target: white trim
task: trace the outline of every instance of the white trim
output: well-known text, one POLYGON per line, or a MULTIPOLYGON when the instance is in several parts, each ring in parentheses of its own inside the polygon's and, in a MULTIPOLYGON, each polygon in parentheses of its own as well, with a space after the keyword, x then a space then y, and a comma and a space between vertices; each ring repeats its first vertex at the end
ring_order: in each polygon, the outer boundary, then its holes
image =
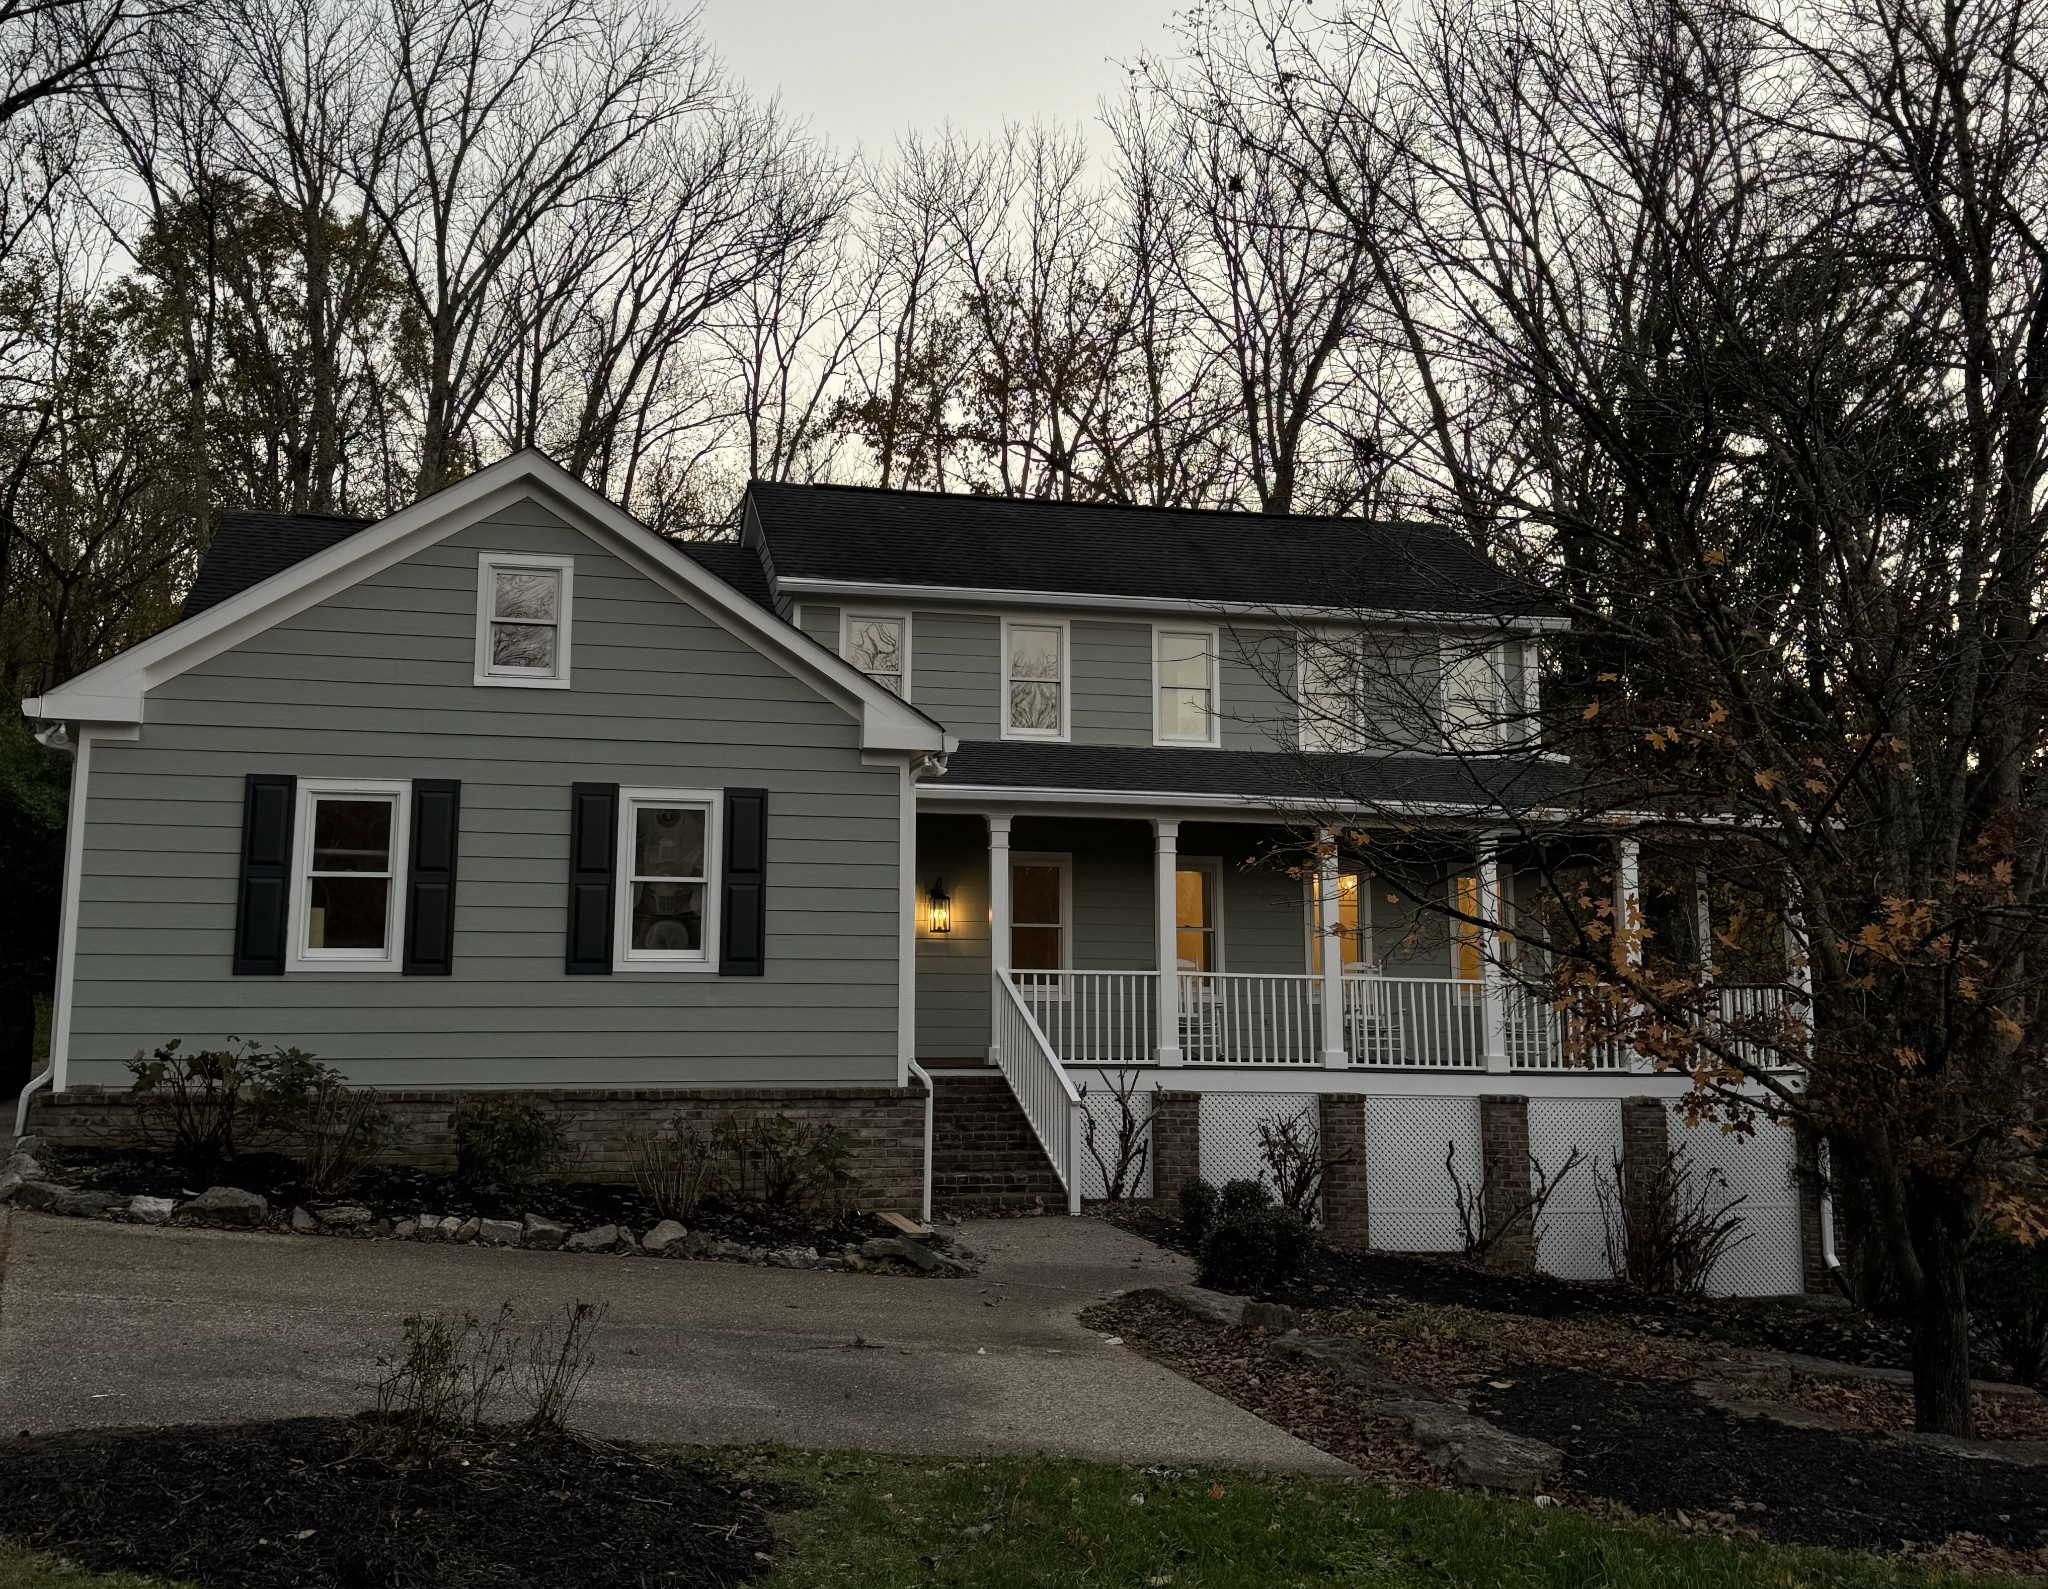
MULTIPOLYGON (((1261 796, 1180 792, 1169 790, 1136 791, 1020 786, 973 786, 919 782, 919 801, 940 802, 996 802, 1034 806, 1051 804, 1118 806, 1273 814, 1287 816, 1303 813, 1383 814, 1469 818, 1495 812, 1499 808, 1481 803, 1425 802, 1390 802, 1307 799, 1297 803, 1261 796)), ((1596 823, 1664 820, 1655 813, 1598 813, 1583 819, 1596 823)), ((1576 814, 1559 808, 1531 808, 1529 817, 1564 820, 1576 814)))
MULTIPOLYGON (((1059 875, 1059 918, 1060 965, 1055 970, 1063 972, 1073 969, 1073 855, 1069 852, 1011 851, 1007 852, 1010 872, 1009 907, 1010 971, 1014 974, 1020 969, 1015 964, 1016 899, 1014 876, 1017 867, 1031 865, 1056 867, 1059 875)), ((1047 971, 1044 967, 1022 968, 1025 975, 1047 971)), ((1043 927, 1046 923, 1025 923, 1026 927, 1043 927)))
POLYGON ((619 791, 619 814, 615 859, 615 902, 613 970, 617 973, 716 974, 719 966, 719 938, 722 885, 722 790, 622 787, 619 791), (641 805, 701 806, 706 809, 704 875, 705 898, 700 950, 694 952, 631 949, 635 807, 641 805))
POLYGON ((58 1092, 66 1089, 75 999, 75 972, 87 818, 89 764, 92 744, 98 736, 91 728, 82 726, 77 729, 68 801, 64 867, 61 888, 59 945, 53 999, 49 1063, 44 1073, 58 1092))
POLYGON ((1071 732, 1071 684, 1073 668, 1070 620, 1059 617, 1015 617, 1005 613, 1000 620, 999 685, 1000 735, 1002 739, 1052 743, 1067 743, 1071 732), (1018 627, 1056 630, 1059 635, 1060 657, 1060 691, 1059 726, 1056 732, 1015 728, 1011 721, 1011 633, 1018 627))
POLYGON ((395 972, 401 969, 409 850, 411 780, 367 778, 301 778, 296 784, 292 860, 288 893, 287 974, 395 972), (314 950, 308 944, 314 804, 319 799, 352 795, 391 800, 393 811, 391 830, 384 948, 380 953, 350 950, 314 950))
POLYGON ((145 698, 151 689, 505 507, 535 499, 636 569, 805 681, 861 721, 863 749, 949 753, 958 743, 942 726, 846 664, 833 653, 738 592, 558 466, 530 448, 490 466, 193 617, 173 625, 42 697, 24 700, 23 711, 31 718, 131 725, 145 721, 145 698))
MULTIPOLYGON (((1214 963, 1206 974, 1223 974, 1227 971, 1224 929, 1223 863, 1220 856, 1190 855, 1177 849, 1175 873, 1183 871, 1206 872, 1211 878, 1210 895, 1213 917, 1210 929, 1214 963)), ((1180 970, 1178 952, 1178 894, 1176 877, 1175 892, 1175 949, 1176 971, 1180 970)))
POLYGON ((476 639, 473 685, 484 686, 562 689, 570 688, 574 558, 548 555, 526 555, 485 551, 478 554, 476 639), (499 622, 494 613, 495 573, 502 569, 554 572, 558 577, 554 668, 547 672, 494 668, 491 662, 490 632, 494 622, 499 622))
MULTIPOLYGON (((916 963, 918 934, 918 849, 917 816, 911 760, 906 757, 900 764, 899 787, 899 981, 897 1008, 898 1032, 897 1050, 899 1087, 907 1087, 916 1068, 916 963)), ((924 1218, 929 1221, 930 1096, 928 1091, 928 1108, 926 1154, 927 1202, 924 1218)))
POLYGON ((856 667, 849 656, 850 630, 853 622, 864 619, 897 622, 900 626, 899 675, 901 700, 912 700, 912 615, 908 610, 871 607, 843 607, 839 609, 839 634, 838 649, 841 659, 856 667))
POLYGON ((1152 738, 1155 746, 1192 747, 1220 747, 1221 702, 1220 631, 1216 626, 1188 623, 1154 622, 1151 627, 1152 738), (1160 718, 1162 689, 1160 649, 1162 638, 1170 634, 1203 636, 1208 664, 1208 693, 1207 732, 1200 737, 1168 735, 1162 731, 1160 718))
POLYGON ((1117 1070, 1140 1070, 1139 1090, 1168 1089, 1231 1094, 1302 1095, 1329 1093, 1439 1097, 1477 1097, 1509 1090, 1520 1096, 1554 1098, 1622 1098, 1641 1095, 1676 1100, 1692 1091, 1691 1078, 1683 1073, 1603 1072, 1574 1071, 1493 1073, 1475 1069, 1444 1070, 1353 1067, 1337 1070, 1314 1065, 1264 1066, 1242 1065, 1103 1066, 1071 1064, 1066 1067, 1076 1085, 1098 1085, 1113 1078, 1117 1070))
POLYGON ((1334 607, 1319 604, 1277 603, 1111 595, 1090 593, 848 580, 777 574, 776 585, 783 593, 921 604, 926 601, 958 602, 986 606, 1042 606, 1081 610, 1180 614, 1252 615, 1279 618, 1325 618, 1367 623, 1449 624, 1488 625, 1512 631, 1546 633, 1569 631, 1572 622, 1564 616, 1511 616, 1480 613, 1334 607))

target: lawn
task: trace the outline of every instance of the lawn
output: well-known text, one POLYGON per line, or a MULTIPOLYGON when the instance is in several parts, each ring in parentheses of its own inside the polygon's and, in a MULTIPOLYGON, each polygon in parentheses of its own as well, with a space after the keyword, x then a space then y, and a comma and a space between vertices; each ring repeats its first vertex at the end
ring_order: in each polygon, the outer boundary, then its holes
MULTIPOLYGON (((1855 1589, 1962 1582, 1846 1553, 1753 1546, 1653 1527, 1614 1526, 1565 1509, 1539 1509, 1527 1502, 1423 1491, 1395 1498, 1374 1487, 1346 1482, 1188 1470, 1138 1470, 1061 1459, 1011 1458, 985 1462, 752 1449, 709 1453, 773 1494, 787 1487, 814 1496, 814 1504, 777 1516, 777 1565, 757 1582, 764 1589, 908 1589, 1008 1589, 1012 1586, 1169 1586, 1173 1589, 1267 1589, 1328 1584, 1649 1589, 1758 1585, 1787 1589, 1855 1589)), ((0 1589, 164 1589, 157 1581, 79 1573, 0 1545, 0 1589)))

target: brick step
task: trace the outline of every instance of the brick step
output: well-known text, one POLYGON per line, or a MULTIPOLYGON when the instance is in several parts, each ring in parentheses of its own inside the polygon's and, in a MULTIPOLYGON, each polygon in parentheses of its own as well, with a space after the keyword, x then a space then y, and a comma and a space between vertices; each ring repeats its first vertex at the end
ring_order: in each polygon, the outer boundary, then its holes
POLYGON ((932 1169, 934 1201, 1029 1205, 1040 1200, 1056 1205, 1064 1204, 1064 1193, 1021 1108, 1000 1073, 985 1076, 935 1078, 932 1169))

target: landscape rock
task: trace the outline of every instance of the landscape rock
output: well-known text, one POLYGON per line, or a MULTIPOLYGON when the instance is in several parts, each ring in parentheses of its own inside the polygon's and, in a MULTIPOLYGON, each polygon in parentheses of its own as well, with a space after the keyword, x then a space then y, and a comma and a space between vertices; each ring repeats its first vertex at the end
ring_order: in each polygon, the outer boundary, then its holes
POLYGON ((389 1238, 395 1235, 394 1223, 388 1218, 380 1217, 374 1219, 364 1228, 366 1233, 372 1237, 389 1238))
POLYGON ((75 1217, 96 1217, 123 1203, 125 1199, 115 1194, 68 1187, 45 1181, 25 1181, 18 1190, 18 1200, 22 1206, 50 1213, 75 1217))
POLYGON ((522 1246, 550 1250, 560 1248, 569 1235, 568 1227, 532 1213, 524 1215, 522 1230, 522 1246))
POLYGON ((1198 1320, 1228 1328, 1237 1328, 1243 1323, 1246 1299, 1190 1284, 1152 1288, 1150 1294, 1158 1297, 1198 1320))
POLYGON ((572 1252, 603 1252, 612 1250, 619 1243, 620 1229, 615 1225, 604 1225, 569 1235, 561 1244, 561 1250, 572 1252))
POLYGON ((460 1222, 453 1234, 453 1238, 457 1243, 474 1243, 480 1235, 482 1220, 478 1217, 472 1216, 460 1222))
POLYGON ((814 1248, 789 1247, 770 1251, 767 1262, 773 1266, 795 1269, 810 1269, 818 1267, 820 1260, 819 1255, 814 1248))
POLYGON ((618 1244, 618 1250, 627 1252, 638 1251, 641 1243, 628 1226, 619 1226, 618 1244))
POLYGON ((477 1233, 477 1239, 481 1244, 495 1246, 516 1246, 520 1244, 523 1232, 521 1224, 516 1221, 496 1219, 481 1219, 477 1233))
POLYGON ((175 1199, 143 1195, 137 1195, 130 1200, 127 1211, 129 1219, 140 1223, 158 1225, 165 1224, 176 1210, 175 1199))
POLYGON ((390 1234, 394 1239, 403 1240, 412 1239, 417 1233, 419 1228, 417 1220, 411 1219, 404 1219, 391 1226, 390 1234))
POLYGON ((230 1186, 214 1186, 180 1206, 178 1212, 207 1224, 240 1227, 253 1227, 263 1225, 268 1212, 268 1202, 263 1196, 230 1186))
POLYGON ((1410 1399, 1425 1400, 1430 1398, 1402 1385, 1386 1370, 1381 1359, 1361 1343, 1348 1338, 1311 1336, 1290 1330, 1271 1343, 1275 1353, 1294 1360, 1311 1363, 1329 1370, 1348 1383, 1372 1389, 1403 1391, 1410 1399))
POLYGON ((323 1227, 341 1229, 354 1229, 372 1224, 373 1216, 371 1209, 358 1205, 343 1204, 313 1209, 313 1215, 323 1227))
POLYGON ((291 1228, 297 1233, 311 1233, 320 1228, 317 1219, 304 1207, 295 1207, 290 1217, 291 1228))
POLYGON ((1563 1452, 1547 1443, 1510 1433, 1446 1402, 1394 1398, 1380 1404, 1379 1411, 1404 1423, 1418 1448, 1437 1466, 1448 1470, 1460 1483, 1525 1496, 1535 1495, 1547 1480, 1563 1470, 1563 1452))
POLYGON ((748 1261, 753 1250, 744 1244, 724 1239, 715 1239, 710 1241, 705 1249, 705 1254, 711 1258, 742 1261, 748 1261))
POLYGON ((416 1220, 415 1239, 428 1240, 440 1240, 453 1234, 452 1226, 442 1216, 429 1213, 421 1213, 416 1220))
POLYGON ((658 1255, 663 1254, 687 1237, 689 1232, 680 1222, 665 1219, 649 1230, 640 1243, 646 1252, 658 1255))
POLYGON ((872 1238, 862 1243, 861 1256, 870 1261, 898 1259, 926 1272, 936 1271, 942 1266, 940 1258, 922 1243, 901 1237, 872 1238))
POLYGON ((1241 1315, 1241 1325, 1246 1328, 1255 1328, 1276 1332, 1285 1332, 1295 1328, 1297 1321, 1295 1310, 1286 1304, 1248 1300, 1244 1303, 1241 1315))
POLYGON ((694 1259, 706 1256, 713 1245, 713 1238, 703 1231, 693 1229, 677 1243, 670 1247, 667 1255, 694 1259))
POLYGON ((0 1170, 0 1205, 14 1200, 26 1178, 19 1172, 8 1170, 0 1170))

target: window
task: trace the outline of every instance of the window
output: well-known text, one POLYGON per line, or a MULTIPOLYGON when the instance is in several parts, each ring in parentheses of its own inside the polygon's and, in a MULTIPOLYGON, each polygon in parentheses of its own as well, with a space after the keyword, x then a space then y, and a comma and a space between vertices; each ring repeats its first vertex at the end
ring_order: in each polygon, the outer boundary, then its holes
POLYGON ((715 867, 718 853, 719 797, 707 791, 622 790, 619 829, 618 964, 621 969, 717 968, 715 867))
POLYGON ((909 698, 910 621, 906 614, 884 614, 843 611, 841 623, 841 657, 881 686, 898 695, 909 698))
POLYGON ((1363 738, 1363 658, 1361 645, 1330 640, 1304 639, 1300 651, 1299 686, 1302 748, 1311 750, 1342 751, 1357 750, 1363 738))
POLYGON ((1067 701, 1067 628, 1063 622, 1012 622, 1005 619, 1002 630, 1005 670, 1003 733, 1008 738, 1064 739, 1066 735, 1067 701))
MULTIPOLYGON (((1453 951, 1455 976, 1460 982, 1478 983, 1482 976, 1482 930, 1475 920, 1457 918, 1454 922, 1453 951)), ((1477 918, 1480 914, 1480 879, 1474 875, 1461 875, 1453 880, 1453 905, 1460 918, 1477 918)))
POLYGON ((1480 750, 1497 744, 1502 715, 1503 682, 1496 664, 1496 653, 1490 648, 1475 650, 1452 643, 1443 650, 1440 712, 1445 739, 1453 749, 1480 750))
MULTIPOLYGON (((1017 972, 1059 973, 1067 968, 1069 943, 1067 925, 1070 915, 1070 857, 1063 855, 1017 853, 1011 857, 1011 964, 1017 972)), ((1057 984, 1056 975, 1039 979, 1046 984, 1057 984)))
POLYGON ((298 969, 396 969, 400 962, 397 945, 409 809, 409 785, 402 781, 301 780, 294 840, 292 963, 298 969))
MULTIPOLYGON (((1342 950, 1341 966, 1345 974, 1371 970, 1371 910, 1369 877, 1353 872, 1342 872, 1338 878, 1337 938, 1342 950)), ((1310 961, 1312 974, 1321 975, 1326 939, 1322 930, 1321 895, 1321 874, 1312 872, 1309 879, 1309 899, 1310 961)))
POLYGON ((1215 745, 1218 737, 1218 638, 1215 629, 1159 628, 1154 630, 1155 738, 1160 743, 1215 745))
POLYGON ((478 684, 568 688, 573 559, 483 552, 479 559, 478 627, 474 683, 478 684))
POLYGON ((1220 902, 1220 861, 1183 861, 1176 874, 1176 956, 1179 970, 1185 973, 1208 973, 1220 970, 1220 939, 1218 918, 1220 902))

